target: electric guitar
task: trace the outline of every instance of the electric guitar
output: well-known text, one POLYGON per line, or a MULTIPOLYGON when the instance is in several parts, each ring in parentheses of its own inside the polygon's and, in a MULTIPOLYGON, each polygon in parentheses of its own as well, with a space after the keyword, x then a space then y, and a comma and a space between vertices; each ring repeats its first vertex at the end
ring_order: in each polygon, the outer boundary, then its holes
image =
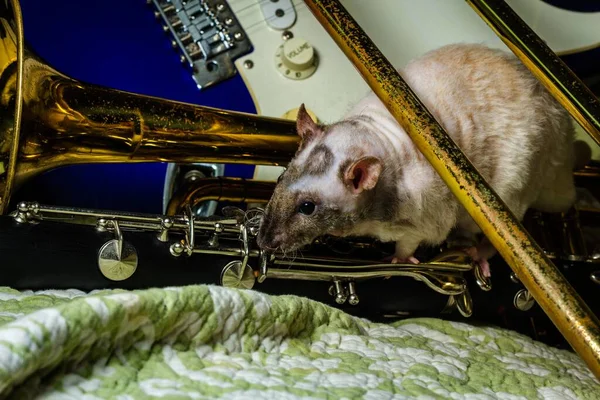
MULTIPOLYGON (((297 107, 303 102, 316 119, 327 122, 341 118, 348 108, 368 92, 369 87, 301 0, 189 0, 184 4, 176 0, 151 0, 149 5, 140 0, 106 0, 41 2, 34 0, 21 0, 27 44, 57 69, 77 79, 118 89, 192 103, 270 116, 294 118, 297 107)), ((464 1, 432 0, 340 0, 392 63, 400 67, 416 56, 445 44, 460 42, 478 42, 500 48, 506 47, 464 1)), ((15 197, 50 204, 156 213, 164 211, 165 182, 173 165, 157 164, 102 165, 64 167, 47 173, 27 184, 15 197)), ((590 54, 598 58, 595 50, 600 40, 600 10, 572 11, 541 0, 530 1, 508 0, 508 4, 560 55, 590 54)), ((224 175, 267 180, 275 180, 281 168, 228 165, 220 172, 224 175)))

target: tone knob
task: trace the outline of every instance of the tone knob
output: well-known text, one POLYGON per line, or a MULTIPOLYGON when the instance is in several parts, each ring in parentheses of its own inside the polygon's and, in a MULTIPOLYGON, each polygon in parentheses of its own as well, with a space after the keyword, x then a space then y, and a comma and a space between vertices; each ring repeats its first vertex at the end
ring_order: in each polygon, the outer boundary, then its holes
POLYGON ((305 40, 301 38, 295 37, 284 42, 278 49, 275 55, 275 61, 277 69, 286 77, 291 79, 298 80, 305 79, 311 76, 316 70, 318 62, 318 57, 313 47, 305 40))

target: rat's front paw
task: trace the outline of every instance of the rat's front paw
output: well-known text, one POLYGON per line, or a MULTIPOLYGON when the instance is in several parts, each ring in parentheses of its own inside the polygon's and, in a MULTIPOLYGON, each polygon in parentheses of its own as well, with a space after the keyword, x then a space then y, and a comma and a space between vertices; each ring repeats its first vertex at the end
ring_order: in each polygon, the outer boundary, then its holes
MULTIPOLYGON (((415 256, 410 256, 406 258, 401 258, 394 256, 390 256, 383 259, 383 262, 395 264, 406 264, 410 263, 415 264, 420 264, 419 260, 414 257, 415 256)), ((387 276, 383 279, 387 279, 391 278, 391 276, 387 276)))
POLYGON ((413 256, 411 256, 404 258, 396 257, 392 257, 391 262, 392 263, 407 264, 405 263, 420 264, 420 261, 413 256))

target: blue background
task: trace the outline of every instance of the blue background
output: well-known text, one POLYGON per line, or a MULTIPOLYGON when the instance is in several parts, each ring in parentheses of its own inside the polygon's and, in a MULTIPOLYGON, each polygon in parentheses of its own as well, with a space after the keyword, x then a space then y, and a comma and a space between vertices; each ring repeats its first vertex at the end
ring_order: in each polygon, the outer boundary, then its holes
MULTIPOLYGON (((256 113, 252 100, 239 75, 212 88, 198 90, 189 69, 180 63, 178 51, 171 47, 169 35, 164 33, 160 21, 154 18, 154 9, 143 0, 59 0, 53 1, 21 0, 25 37, 27 46, 60 72, 82 81, 136 93, 196 104, 238 111, 256 113)), ((49 172, 31 181, 14 196, 13 200, 23 199, 61 205, 158 213, 162 211, 162 196, 166 163, 145 163, 141 164, 101 164, 64 167, 49 172)), ((244 165, 229 165, 225 173, 229 176, 252 177, 254 167, 244 165)))

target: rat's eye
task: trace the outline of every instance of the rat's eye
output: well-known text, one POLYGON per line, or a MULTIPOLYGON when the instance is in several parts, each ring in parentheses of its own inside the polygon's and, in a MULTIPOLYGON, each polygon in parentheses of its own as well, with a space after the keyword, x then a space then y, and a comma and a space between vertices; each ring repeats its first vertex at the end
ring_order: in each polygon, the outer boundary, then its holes
POLYGON ((310 215, 314 213, 316 207, 314 203, 312 202, 304 202, 298 207, 298 212, 305 215, 310 215))

